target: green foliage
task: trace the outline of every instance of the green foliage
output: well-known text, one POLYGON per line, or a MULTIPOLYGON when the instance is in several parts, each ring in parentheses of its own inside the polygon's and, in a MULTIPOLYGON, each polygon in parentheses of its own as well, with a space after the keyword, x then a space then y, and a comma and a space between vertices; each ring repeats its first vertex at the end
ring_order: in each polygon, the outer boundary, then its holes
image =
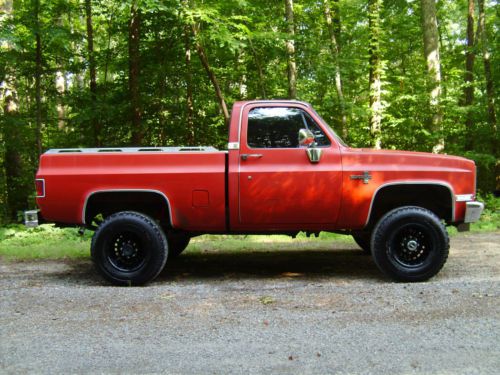
POLYGON ((476 152, 471 151, 464 153, 464 156, 475 161, 477 174, 477 189, 485 194, 494 190, 496 186, 497 182, 496 180, 497 176, 496 171, 499 167, 499 161, 494 155, 476 152))
MULTIPOLYGON (((36 33, 41 39, 41 148, 96 146, 92 123, 99 124, 101 146, 121 146, 130 144, 132 131, 131 103, 129 89, 129 30, 131 1, 91 1, 94 51, 97 76, 96 99, 90 92, 90 79, 86 16, 84 2, 75 0, 50 0, 42 2, 37 16, 34 1, 21 0, 0 3, 0 223, 14 219, 17 210, 35 206, 32 197, 33 177, 37 167, 37 113, 35 93, 36 57, 36 33), (13 149, 19 158, 19 175, 12 179, 8 158, 13 149), (8 112, 9 97, 16 102, 17 110, 8 112), (56 77, 62 77, 63 89, 55 87, 56 77)), ((227 141, 226 127, 214 93, 214 88, 197 54, 195 43, 202 45, 228 105, 238 100, 258 98, 283 98, 287 96, 286 31, 283 1, 243 0, 142 0, 137 2, 140 12, 139 88, 141 100, 141 125, 145 132, 144 145, 167 145, 208 144, 223 148, 227 141), (188 128, 187 92, 189 75, 194 101, 193 106, 194 140, 188 128), (191 65, 186 65, 186 48, 191 52, 191 65), (195 37, 192 31, 194 26, 198 31, 195 37)), ((382 80, 382 144, 384 148, 430 151, 439 136, 445 137, 445 152, 473 158, 477 162, 480 190, 490 191, 496 188, 499 136, 489 122, 482 50, 477 45, 474 72, 474 102, 470 108, 463 108, 467 0, 437 0, 442 80, 443 134, 431 134, 427 123, 429 108, 420 14, 420 1, 384 0, 377 29, 383 69, 382 80), (467 133, 464 122, 469 112, 475 125, 467 133), (466 136, 473 137, 473 149, 465 151, 466 136)), ((298 71, 298 98, 311 103, 333 128, 340 130, 342 126, 341 105, 335 89, 335 61, 330 48, 323 1, 295 0, 294 5, 296 62, 298 71)), ((368 80, 370 35, 368 25, 369 9, 367 0, 330 0, 330 8, 336 10, 340 66, 347 119, 347 142, 354 147, 370 145, 368 80)), ((486 26, 492 67, 500 66, 496 34, 498 29, 497 5, 486 1, 486 26)), ((493 69, 493 83, 500 83, 500 69, 493 69)), ((495 90, 497 114, 499 100, 495 90)))
POLYGON ((85 258, 89 256, 90 233, 87 232, 83 237, 79 236, 76 229, 60 229, 56 228, 52 225, 42 225, 36 228, 28 229, 21 225, 11 225, 0 227, 0 256, 9 259, 49 259, 72 258, 85 258))

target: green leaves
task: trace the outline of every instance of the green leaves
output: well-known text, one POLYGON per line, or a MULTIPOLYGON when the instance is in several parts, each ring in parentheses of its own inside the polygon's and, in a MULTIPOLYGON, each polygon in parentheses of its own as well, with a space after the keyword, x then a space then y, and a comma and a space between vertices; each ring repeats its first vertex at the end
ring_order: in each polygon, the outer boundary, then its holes
MULTIPOLYGON (((109 0, 91 1, 97 83, 95 104, 90 93, 89 61, 85 7, 81 0, 47 0, 40 3, 39 24, 35 23, 33 1, 14 1, 13 8, 0 16, 0 216, 7 203, 6 150, 18 150, 22 166, 20 187, 31 189, 33 175, 37 165, 35 127, 35 32, 40 33, 42 49, 41 104, 43 148, 62 147, 95 146, 91 125, 96 119, 100 128, 102 146, 126 145, 130 142, 131 126, 129 84, 129 26, 131 4, 136 3, 141 12, 139 51, 139 90, 141 101, 141 118, 145 145, 181 145, 190 142, 188 131, 187 88, 192 87, 194 143, 226 147, 227 134, 213 86, 196 54, 195 42, 201 42, 228 106, 241 99, 287 97, 285 1, 243 0, 129 0, 118 2, 109 0), (18 112, 13 116, 5 116, 7 83, 16 92, 18 112), (65 91, 60 93, 55 87, 57 71, 64 77, 65 91), (186 64, 187 49, 191 54, 191 65, 186 64), (11 132, 18 129, 15 142, 11 132)), ((329 0, 333 25, 340 47, 337 57, 332 56, 329 31, 325 19, 325 1, 302 0, 294 2, 295 41, 298 97, 311 103, 338 132, 342 130, 342 111, 346 114, 347 141, 354 146, 367 146, 371 143, 369 121, 369 48, 373 41, 369 32, 368 0, 329 0), (336 62, 342 79, 343 105, 336 89, 336 62)), ((419 1, 384 0, 376 31, 380 40, 378 48, 383 70, 381 100, 384 105, 381 125, 382 145, 388 148, 430 150, 435 137, 426 124, 429 110, 419 1)), ((489 124, 482 52, 478 47, 474 75, 474 102, 466 112, 462 106, 467 6, 467 0, 439 0, 437 5, 442 71, 442 88, 443 132, 447 153, 463 153, 465 138, 464 118, 468 112, 473 118, 474 153, 493 155, 495 137, 489 124)), ((490 41, 491 67, 500 66, 498 45, 493 42, 497 24, 496 9, 486 2, 485 26, 490 41)), ((500 69, 493 69, 493 82, 500 82, 500 69)), ((494 176, 490 162, 484 164, 484 171, 494 176)), ((20 199, 27 201, 29 190, 20 199)), ((491 189, 494 183, 489 182, 486 188, 491 189)))

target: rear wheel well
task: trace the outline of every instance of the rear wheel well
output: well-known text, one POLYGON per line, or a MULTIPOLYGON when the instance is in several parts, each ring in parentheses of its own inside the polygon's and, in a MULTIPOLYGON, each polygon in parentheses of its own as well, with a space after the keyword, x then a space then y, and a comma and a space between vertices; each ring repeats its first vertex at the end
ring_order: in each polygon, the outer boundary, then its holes
POLYGON ((443 185, 423 184, 405 184, 403 185, 390 185, 382 188, 376 192, 373 200, 367 227, 372 228, 383 215, 393 209, 404 206, 416 206, 425 208, 431 211, 441 219, 451 223, 453 219, 453 196, 450 188, 443 185))
POLYGON ((161 192, 145 191, 105 191, 93 193, 88 197, 84 209, 84 217, 86 226, 92 226, 92 222, 100 216, 105 218, 117 212, 124 211, 133 211, 142 213, 147 215, 158 221, 162 227, 171 227, 170 209, 168 200, 161 192))

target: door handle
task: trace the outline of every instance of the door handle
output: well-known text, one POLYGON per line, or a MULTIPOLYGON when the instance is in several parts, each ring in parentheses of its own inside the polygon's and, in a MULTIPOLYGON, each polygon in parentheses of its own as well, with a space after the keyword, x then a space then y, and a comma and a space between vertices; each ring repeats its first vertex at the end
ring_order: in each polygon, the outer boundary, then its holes
POLYGON ((241 159, 244 160, 248 160, 250 158, 262 158, 263 156, 263 154, 241 154, 241 159))

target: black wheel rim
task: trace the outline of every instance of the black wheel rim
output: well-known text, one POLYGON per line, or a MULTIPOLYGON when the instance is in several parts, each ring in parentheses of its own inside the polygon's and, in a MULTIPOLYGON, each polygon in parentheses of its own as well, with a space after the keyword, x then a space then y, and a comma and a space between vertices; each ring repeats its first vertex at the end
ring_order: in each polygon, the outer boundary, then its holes
POLYGON ((146 263, 149 253, 146 245, 140 235, 131 231, 122 231, 113 236, 106 246, 106 256, 111 265, 115 268, 123 272, 133 272, 138 270, 146 263))
POLYGON ((394 231, 388 242, 388 249, 391 260, 398 265, 407 268, 419 268, 428 264, 431 260, 434 244, 434 236, 431 230, 424 225, 413 223, 401 226, 394 231))

